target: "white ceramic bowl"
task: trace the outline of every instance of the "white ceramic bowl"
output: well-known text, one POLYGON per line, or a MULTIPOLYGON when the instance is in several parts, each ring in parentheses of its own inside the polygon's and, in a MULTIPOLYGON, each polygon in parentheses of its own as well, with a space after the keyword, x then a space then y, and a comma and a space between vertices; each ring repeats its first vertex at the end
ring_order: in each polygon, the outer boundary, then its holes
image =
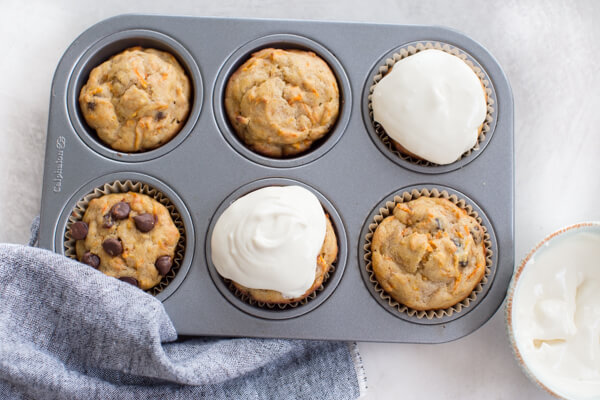
POLYGON ((513 301, 517 285, 522 274, 528 263, 540 250, 544 245, 551 246, 557 237, 577 231, 591 231, 600 233, 600 222, 584 222, 565 227, 549 235, 536 245, 521 262, 514 274, 508 290, 506 309, 506 324, 513 353, 519 365, 525 374, 529 379, 551 395, 564 400, 566 398, 556 393, 543 383, 536 376, 527 365, 520 352, 516 343, 513 325, 513 301))

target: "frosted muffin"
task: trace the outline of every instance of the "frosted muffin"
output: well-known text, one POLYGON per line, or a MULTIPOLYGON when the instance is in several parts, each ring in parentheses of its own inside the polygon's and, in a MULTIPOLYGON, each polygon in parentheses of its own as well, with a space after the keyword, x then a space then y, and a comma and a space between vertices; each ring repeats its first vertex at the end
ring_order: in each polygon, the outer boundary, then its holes
POLYGON ((81 221, 73 222, 70 227, 70 235, 76 242, 76 252, 78 260, 95 268, 108 275, 125 281, 146 290, 156 286, 171 269, 176 248, 180 235, 166 207, 150 197, 136 192, 129 192, 103 195, 90 201, 81 221))
POLYGON ((190 108, 191 89, 189 79, 180 64, 171 54, 154 49, 146 49, 139 47, 132 47, 116 55, 92 70, 86 84, 82 87, 79 98, 80 109, 88 125, 96 131, 99 138, 113 149, 125 152, 139 152, 154 149, 169 141, 180 131, 186 121, 190 108))
POLYGON ((251 150, 267 156, 277 158, 296 155, 308 150, 315 141, 325 136, 336 122, 339 112, 339 90, 335 76, 326 62, 312 52, 267 48, 254 53, 251 58, 241 65, 228 81, 225 94, 225 108, 229 119, 238 136, 251 150))
POLYGON ((469 216, 465 210, 458 207, 449 200, 442 198, 421 197, 415 200, 397 204, 392 214, 379 223, 374 233, 371 246, 373 272, 384 291, 400 303, 416 310, 431 310, 448 308, 465 299, 473 290, 485 275, 486 263, 485 256, 484 231, 475 218, 469 216))
POLYGON ((231 204, 218 218, 211 237, 211 258, 217 272, 223 277, 230 280, 237 289, 256 301, 271 304, 285 304, 303 300, 320 287, 332 264, 336 259, 338 250, 337 239, 332 224, 315 195, 300 186, 272 187, 259 189, 240 198, 231 204))
POLYGON ((428 49, 404 58, 395 63, 392 69, 375 85, 371 98, 374 121, 381 125, 398 151, 409 156, 441 165, 453 163, 476 145, 487 115, 487 96, 482 82, 472 69, 461 59, 442 50, 428 49))

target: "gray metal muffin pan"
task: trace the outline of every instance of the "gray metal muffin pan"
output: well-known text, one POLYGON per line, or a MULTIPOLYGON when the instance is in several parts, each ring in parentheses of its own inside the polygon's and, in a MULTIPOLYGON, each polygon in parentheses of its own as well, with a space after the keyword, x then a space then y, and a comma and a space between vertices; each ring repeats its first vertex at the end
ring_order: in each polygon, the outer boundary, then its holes
POLYGON ((124 15, 100 22, 80 35, 66 51, 57 68, 52 86, 41 209, 40 246, 64 254, 63 238, 67 218, 77 200, 93 188, 118 179, 140 180, 163 191, 176 205, 183 217, 188 238, 184 262, 175 280, 159 296, 180 335, 264 337, 395 342, 438 343, 457 339, 478 329, 494 314, 504 299, 514 264, 514 226, 513 100, 509 83, 497 61, 478 43, 460 33, 441 27, 326 22, 124 15), (449 188, 464 195, 466 201, 479 207, 496 241, 494 274, 475 303, 448 318, 429 320, 400 316, 373 296, 372 284, 363 278, 364 226, 370 223, 380 204, 405 187, 449 188), (434 171, 403 167, 386 154, 387 149, 375 143, 365 97, 372 77, 384 57, 398 47, 414 41, 437 41, 456 46, 468 53, 487 72, 495 91, 495 129, 484 149, 458 167, 434 171), (335 271, 326 283, 324 290, 306 304, 281 310, 255 307, 230 294, 210 263, 209 234, 215 217, 239 194, 270 184, 285 184, 294 180, 313 191, 333 218, 340 249, 335 271), (340 116, 332 131, 306 154, 293 158, 276 160, 253 153, 238 140, 227 120, 223 105, 223 92, 229 75, 255 50, 266 47, 299 48, 313 51, 327 61, 338 79, 341 99, 340 116), (85 123, 78 108, 77 96, 91 69, 117 52, 134 45, 164 49, 178 58, 190 77, 194 87, 192 112, 181 132, 172 141, 153 151, 136 154, 119 153, 104 146, 85 123))

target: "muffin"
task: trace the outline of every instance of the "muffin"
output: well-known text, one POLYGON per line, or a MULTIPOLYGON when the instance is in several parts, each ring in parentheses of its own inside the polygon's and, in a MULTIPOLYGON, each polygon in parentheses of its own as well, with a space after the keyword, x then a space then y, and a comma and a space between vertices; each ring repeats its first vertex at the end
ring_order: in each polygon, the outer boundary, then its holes
POLYGON ((308 150, 315 141, 325 136, 336 122, 339 112, 339 91, 336 79, 328 64, 312 52, 306 51, 267 48, 254 53, 251 58, 241 65, 228 81, 225 94, 225 108, 229 119, 238 136, 251 150, 266 156, 279 158, 296 155, 308 150))
POLYGON ((180 235, 166 207, 147 195, 134 192, 103 195, 90 201, 81 221, 73 222, 70 227, 70 237, 76 240, 76 252, 78 260, 95 268, 108 275, 135 285, 145 290, 152 288, 170 271, 180 235))
POLYGON ((487 96, 485 88, 476 73, 461 59, 442 50, 428 49, 402 59, 396 62, 391 70, 375 85, 371 98, 374 121, 383 128, 397 150, 406 155, 440 165, 453 163, 476 145, 487 115, 487 96))
POLYGON ((385 292, 400 303, 416 310, 423 311, 448 308, 465 299, 483 278, 486 269, 484 231, 475 218, 469 216, 465 210, 458 207, 449 200, 442 198, 421 197, 415 200, 397 204, 392 214, 379 223, 374 233, 371 246, 372 256, 372 266, 375 277, 385 292))
POLYGON ((211 258, 216 270, 223 278, 231 280, 234 287, 242 294, 257 302, 272 304, 287 304, 303 300, 316 291, 327 277, 330 268, 337 256, 338 248, 336 235, 330 220, 315 195, 300 186, 263 187, 233 202, 221 215, 215 225, 211 239, 211 258))
POLYGON ((114 56, 91 71, 87 83, 82 87, 79 98, 80 109, 88 125, 95 130, 99 138, 114 150, 126 152, 142 152, 156 148, 169 141, 179 132, 186 120, 190 109, 191 92, 189 79, 180 64, 171 54, 151 48, 132 47, 114 56))

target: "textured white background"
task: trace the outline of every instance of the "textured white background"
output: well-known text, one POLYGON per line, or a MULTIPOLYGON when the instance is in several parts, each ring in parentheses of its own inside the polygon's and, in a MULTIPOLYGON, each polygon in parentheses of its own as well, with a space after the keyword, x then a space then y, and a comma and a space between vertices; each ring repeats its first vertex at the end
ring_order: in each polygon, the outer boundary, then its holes
MULTIPOLYGON (((0 0, 0 180, 0 242, 26 242, 30 219, 39 212, 45 137, 51 80, 59 59, 70 43, 85 29, 104 18, 123 13, 139 13, 360 21, 405 24, 432 24, 453 27, 471 36, 488 48, 504 68, 513 87, 516 114, 515 127, 516 200, 516 260, 521 259, 536 242, 555 229, 582 220, 600 220, 600 106, 600 1, 500 1, 490 4, 480 1, 329 1, 305 0, 301 2, 235 0, 193 1, 138 0, 68 1, 24 1, 0 0)), ((549 397, 526 380, 512 358, 505 334, 502 312, 498 312, 492 320, 474 334, 449 344, 433 345, 360 344, 368 376, 369 399, 426 398, 455 399, 544 399, 549 397)))

